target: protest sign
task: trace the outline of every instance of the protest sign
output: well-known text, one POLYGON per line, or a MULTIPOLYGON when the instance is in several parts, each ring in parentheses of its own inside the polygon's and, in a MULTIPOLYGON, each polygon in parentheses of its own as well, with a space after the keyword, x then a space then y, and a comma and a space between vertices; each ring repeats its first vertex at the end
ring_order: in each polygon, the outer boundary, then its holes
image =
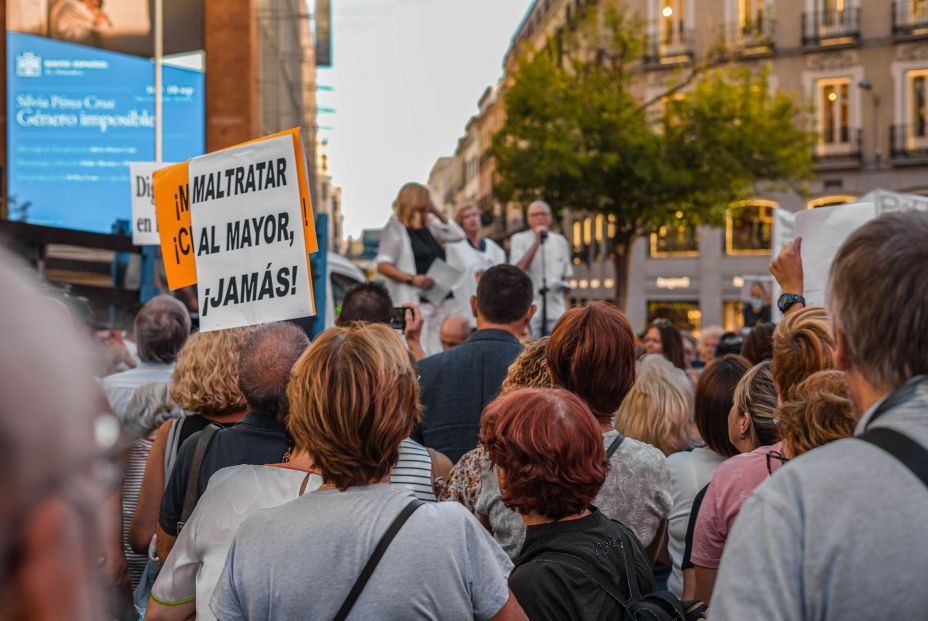
MULTIPOLYGON (((773 213, 772 252, 772 257, 775 258, 787 243, 793 240, 794 236, 793 228, 794 230, 795 213, 783 208, 774 208, 773 213)), ((772 302, 772 322, 777 323, 782 319, 782 315, 776 303, 780 296, 783 292, 778 282, 774 279, 772 285, 771 296, 772 302)))
POLYGON ((279 136, 192 159, 189 163, 189 206, 198 290, 201 331, 208 331, 308 316, 315 313, 303 222, 303 208, 300 198, 298 155, 289 136, 279 136))
POLYGON ((908 211, 912 210, 921 211, 928 211, 928 197, 917 195, 890 191, 882 189, 877 189, 866 194, 856 201, 862 203, 872 202, 875 207, 875 212, 876 216, 895 211, 908 211))
MULTIPOLYGON (((192 250, 190 234, 191 221, 187 162, 157 170, 153 175, 153 191, 166 277, 170 288, 176 289, 196 284, 197 278, 194 254, 192 250)), ((307 167, 299 130, 295 128, 233 146, 230 150, 281 137, 288 137, 291 142, 295 160, 296 182, 299 192, 298 204, 301 212, 298 221, 302 222, 304 246, 307 254, 318 251, 318 247, 306 173, 307 167)))
POLYGON ((129 162, 130 174, 132 222, 132 244, 137 245, 158 245, 160 241, 156 218, 152 185, 152 174, 155 170, 170 165, 165 163, 153 162, 129 162))
POLYGON ((871 202, 838 205, 805 210, 796 214, 794 231, 796 237, 802 237, 801 252, 803 271, 804 296, 808 305, 825 305, 825 296, 830 268, 837 251, 846 239, 858 228, 875 217, 875 205, 871 202))

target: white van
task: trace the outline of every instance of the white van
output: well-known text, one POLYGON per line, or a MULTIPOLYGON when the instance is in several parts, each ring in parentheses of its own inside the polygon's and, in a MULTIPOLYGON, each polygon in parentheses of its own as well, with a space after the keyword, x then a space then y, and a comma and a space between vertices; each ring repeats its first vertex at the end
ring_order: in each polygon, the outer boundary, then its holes
POLYGON ((341 311, 341 306, 347 291, 356 285, 367 281, 365 273, 358 267, 344 256, 331 252, 327 252, 327 269, 325 323, 326 328, 332 327, 337 313, 341 311))

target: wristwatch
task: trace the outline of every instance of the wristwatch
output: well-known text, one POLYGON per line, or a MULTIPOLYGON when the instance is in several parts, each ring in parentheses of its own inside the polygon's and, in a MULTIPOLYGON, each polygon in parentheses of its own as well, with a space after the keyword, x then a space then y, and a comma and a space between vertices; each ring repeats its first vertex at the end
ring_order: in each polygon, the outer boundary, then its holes
POLYGON ((784 293, 778 298, 777 305, 778 309, 783 313, 787 313, 785 312, 796 303, 806 304, 806 300, 802 295, 790 293, 784 293))
POLYGON ((406 281, 406 284, 411 285, 415 282, 414 281, 415 276, 413 275, 408 275, 408 277, 406 281))

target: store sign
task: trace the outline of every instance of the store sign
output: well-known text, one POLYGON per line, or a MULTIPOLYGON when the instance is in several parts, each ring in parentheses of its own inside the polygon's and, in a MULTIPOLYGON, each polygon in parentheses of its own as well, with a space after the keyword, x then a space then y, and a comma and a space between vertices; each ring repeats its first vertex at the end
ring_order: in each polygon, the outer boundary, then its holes
POLYGON ((689 288, 691 285, 690 277, 656 277, 656 287, 660 289, 672 290, 689 288))

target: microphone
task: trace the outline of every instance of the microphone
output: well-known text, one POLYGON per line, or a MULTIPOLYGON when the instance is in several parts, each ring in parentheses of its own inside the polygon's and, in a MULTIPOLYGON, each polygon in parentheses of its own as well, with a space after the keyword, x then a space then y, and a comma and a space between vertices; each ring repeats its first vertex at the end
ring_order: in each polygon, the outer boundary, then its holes
POLYGON ((548 231, 546 230, 541 232, 541 237, 540 235, 541 243, 545 243, 548 237, 548 231))

